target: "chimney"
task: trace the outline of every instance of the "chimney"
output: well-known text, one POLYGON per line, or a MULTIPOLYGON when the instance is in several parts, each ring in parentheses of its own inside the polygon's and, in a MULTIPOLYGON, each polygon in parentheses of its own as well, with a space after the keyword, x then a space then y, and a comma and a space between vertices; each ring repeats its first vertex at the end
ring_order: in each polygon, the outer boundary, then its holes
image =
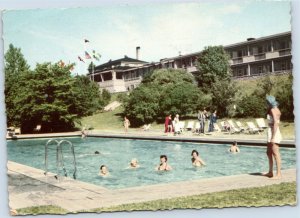
POLYGON ((136 49, 136 59, 139 60, 139 56, 140 46, 137 46, 136 49))

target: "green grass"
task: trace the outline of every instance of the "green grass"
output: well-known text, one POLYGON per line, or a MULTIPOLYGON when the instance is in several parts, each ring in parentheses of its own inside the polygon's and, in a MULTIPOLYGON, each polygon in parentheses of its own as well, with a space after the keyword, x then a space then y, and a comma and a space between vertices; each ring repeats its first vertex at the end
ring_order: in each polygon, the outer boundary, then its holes
MULTIPOLYGON (((264 206, 289 205, 296 205, 296 182, 292 182, 290 183, 282 183, 277 185, 263 186, 265 187, 248 188, 212 193, 206 194, 175 198, 152 201, 140 203, 126 204, 123 205, 105 208, 100 208, 84 211, 81 212, 106 212, 121 211, 144 210, 164 210, 177 209, 200 208, 212 208, 235 207, 248 207, 253 206, 257 207, 264 206)), ((65 214, 70 212, 57 206, 46 205, 44 206, 30 207, 18 209, 18 215, 26 215, 31 214, 35 215, 42 214, 65 214)))
POLYGON ((51 205, 46 205, 44 206, 40 206, 32 207, 22 208, 17 210, 18 215, 29 215, 48 214, 67 214, 68 212, 68 211, 60 207, 51 205))
POLYGON ((159 200, 140 203, 128 204, 112 207, 95 209, 89 212, 104 212, 121 211, 144 210, 163 210, 193 208, 212 208, 235 207, 248 207, 253 206, 258 207, 265 206, 288 205, 296 205, 296 181, 291 183, 282 183, 278 185, 274 185, 255 188, 247 188, 206 194, 183 197, 168 199, 159 200))

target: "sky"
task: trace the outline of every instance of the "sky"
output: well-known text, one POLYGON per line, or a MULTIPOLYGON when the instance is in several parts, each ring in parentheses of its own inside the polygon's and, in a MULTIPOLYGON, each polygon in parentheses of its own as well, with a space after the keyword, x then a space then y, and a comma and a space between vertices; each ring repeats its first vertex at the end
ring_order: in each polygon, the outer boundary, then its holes
POLYGON ((19 47, 33 70, 36 63, 64 61, 66 63, 76 63, 74 73, 85 74, 90 60, 85 60, 86 64, 79 61, 78 56, 84 57, 84 52, 94 50, 101 54, 101 61, 94 61, 96 65, 127 56, 135 58, 135 46, 141 46, 140 59, 148 62, 157 61, 163 58, 177 56, 180 51, 182 55, 200 51, 206 46, 213 45, 226 45, 244 41, 250 37, 256 38, 291 30, 290 1, 200 1, 187 3, 147 3, 113 4, 95 8, 43 9, 5 11, 3 15, 3 27, 4 51, 8 50, 8 46, 11 42, 15 47, 19 47), (88 39, 90 43, 84 43, 84 39, 88 39))

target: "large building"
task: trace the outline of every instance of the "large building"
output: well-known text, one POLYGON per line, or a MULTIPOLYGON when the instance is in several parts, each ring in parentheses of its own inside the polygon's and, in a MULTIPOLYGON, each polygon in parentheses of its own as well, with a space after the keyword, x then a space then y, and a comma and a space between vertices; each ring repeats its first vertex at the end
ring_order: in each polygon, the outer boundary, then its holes
MULTIPOLYGON (((247 41, 224 46, 225 51, 230 55, 230 64, 232 71, 232 75, 233 79, 244 78, 250 78, 265 75, 269 73, 273 74, 292 73, 291 36, 291 32, 286 32, 255 39, 256 38, 248 38, 247 41)), ((185 69, 187 72, 195 74, 199 73, 195 65, 197 58, 201 57, 201 51, 199 52, 184 55, 178 54, 180 55, 170 58, 166 58, 162 59, 158 62, 149 63, 144 61, 139 60, 140 47, 136 47, 136 57, 135 59, 125 56, 124 58, 108 62, 98 66, 91 70, 88 75, 90 79, 98 83, 101 89, 106 89, 112 93, 129 91, 139 85, 144 75, 155 69, 168 68, 181 69, 185 69)))

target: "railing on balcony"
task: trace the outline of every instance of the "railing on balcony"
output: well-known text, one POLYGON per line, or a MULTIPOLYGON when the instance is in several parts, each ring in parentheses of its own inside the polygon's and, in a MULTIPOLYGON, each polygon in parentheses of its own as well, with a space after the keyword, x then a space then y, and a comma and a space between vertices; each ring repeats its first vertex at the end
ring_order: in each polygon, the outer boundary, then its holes
POLYGON ((279 52, 279 56, 282 56, 291 55, 291 49, 283 49, 285 50, 280 50, 279 52))
POLYGON ((130 78, 126 78, 123 80, 127 81, 138 80, 142 79, 139 77, 132 77, 130 78))
POLYGON ((266 54, 257 54, 259 55, 255 55, 255 60, 261 60, 266 59, 266 54))
POLYGON ((243 63, 243 58, 242 57, 238 58, 232 59, 233 64, 236 64, 243 63))

